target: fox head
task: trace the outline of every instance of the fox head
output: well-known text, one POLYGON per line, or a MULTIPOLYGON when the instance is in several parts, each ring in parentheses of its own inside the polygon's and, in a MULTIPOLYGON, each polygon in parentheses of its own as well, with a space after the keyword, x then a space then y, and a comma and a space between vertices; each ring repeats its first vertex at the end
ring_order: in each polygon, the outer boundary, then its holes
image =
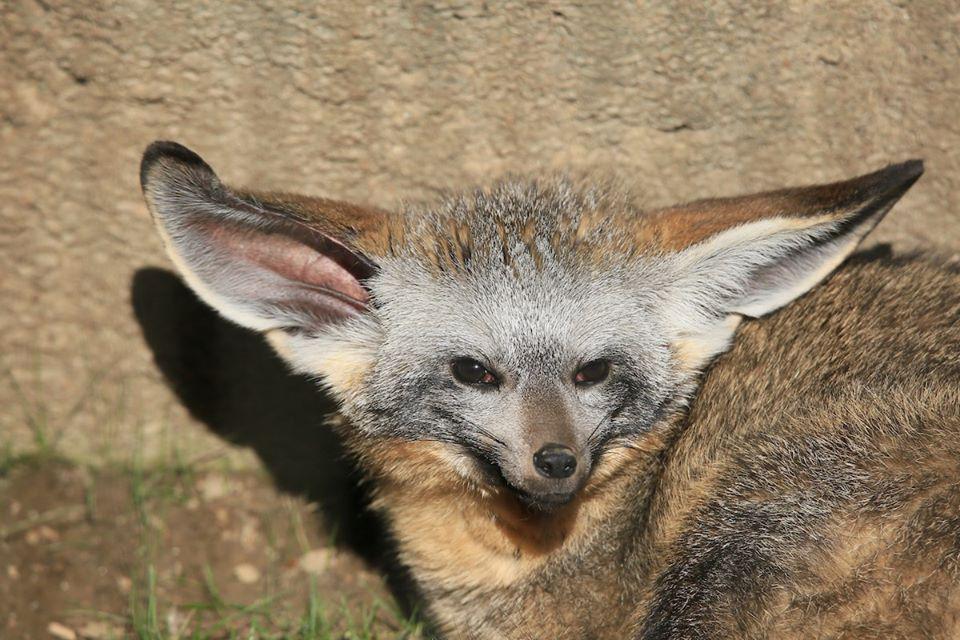
POLYGON ((338 399, 355 438, 366 442, 429 442, 439 454, 432 461, 468 487, 509 493, 544 510, 568 502, 585 484, 604 455, 637 439, 688 399, 703 368, 729 346, 741 318, 764 316, 803 294, 834 270, 922 173, 921 161, 910 161, 844 182, 694 203, 645 213, 611 190, 565 180, 513 181, 450 199, 436 209, 389 212, 326 199, 235 190, 226 186, 199 156, 176 143, 156 142, 145 151, 141 167, 141 187, 172 259, 194 291, 229 320, 263 333, 293 369, 318 377, 338 399))

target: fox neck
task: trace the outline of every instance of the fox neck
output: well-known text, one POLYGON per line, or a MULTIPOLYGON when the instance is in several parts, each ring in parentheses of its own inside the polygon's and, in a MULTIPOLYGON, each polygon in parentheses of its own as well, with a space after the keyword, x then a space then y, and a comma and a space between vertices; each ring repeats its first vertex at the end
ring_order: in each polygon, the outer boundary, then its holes
POLYGON ((451 475, 447 451, 438 443, 417 441, 381 441, 372 445, 349 435, 349 429, 344 430, 349 448, 359 459, 364 470, 373 481, 375 494, 374 507, 385 514, 399 547, 401 561, 409 567, 427 594, 457 594, 455 602, 518 585, 553 558, 574 552, 605 532, 607 523, 620 521, 620 512, 629 511, 631 520, 644 515, 645 507, 636 503, 650 494, 657 477, 661 457, 671 441, 679 420, 677 415, 658 424, 634 442, 608 451, 601 459, 587 485, 572 502, 551 513, 533 511, 520 503, 510 492, 483 489, 451 475))

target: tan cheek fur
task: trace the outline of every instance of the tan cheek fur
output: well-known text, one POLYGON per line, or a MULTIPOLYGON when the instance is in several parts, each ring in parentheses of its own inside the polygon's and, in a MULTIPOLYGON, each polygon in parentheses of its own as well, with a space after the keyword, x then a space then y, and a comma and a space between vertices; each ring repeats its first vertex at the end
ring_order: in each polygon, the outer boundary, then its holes
POLYGON ((333 340, 327 341, 308 350, 294 347, 291 343, 292 337, 283 330, 272 330, 264 333, 268 342, 278 354, 297 371, 320 377, 339 399, 346 400, 357 397, 362 391, 364 382, 375 362, 375 355, 370 350, 333 340))
POLYGON ((513 585, 531 576, 552 554, 575 548, 578 540, 621 504, 614 486, 619 481, 633 476, 634 462, 648 458, 658 445, 654 437, 643 446, 615 449, 604 456, 588 484, 574 501, 557 511, 547 514, 530 511, 507 492, 486 489, 467 478, 455 468, 457 456, 441 443, 401 441, 379 442, 371 445, 348 437, 352 447, 376 480, 376 507, 386 513, 399 543, 402 557, 424 584, 450 590, 486 589, 513 585))

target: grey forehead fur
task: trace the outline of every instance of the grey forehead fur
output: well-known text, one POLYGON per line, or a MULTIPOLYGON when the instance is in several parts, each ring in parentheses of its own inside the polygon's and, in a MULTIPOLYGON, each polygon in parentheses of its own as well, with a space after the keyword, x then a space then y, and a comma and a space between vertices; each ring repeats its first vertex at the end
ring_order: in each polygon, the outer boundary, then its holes
MULTIPOLYGON (((598 265, 584 261, 584 246, 576 247, 571 236, 582 216, 599 209, 627 213, 626 197, 606 185, 589 184, 580 189, 571 179, 562 176, 539 180, 507 179, 491 189, 450 197, 438 209, 408 209, 405 218, 411 225, 406 244, 379 260, 380 272, 367 283, 373 295, 377 318, 388 328, 394 325, 421 325, 415 341, 446 340, 458 348, 466 347, 480 335, 502 348, 540 345, 541 360, 550 355, 547 343, 561 343, 571 339, 596 348, 611 339, 623 340, 617 327, 627 318, 634 329, 639 316, 657 302, 652 289, 636 286, 646 270, 640 260, 628 258, 626 237, 617 243, 617 224, 611 219, 595 224, 580 242, 611 247, 608 259, 598 265), (449 236, 451 219, 466 228, 471 249, 466 265, 453 269, 436 269, 416 245, 423 234, 433 238, 449 236), (533 232, 524 238, 524 229, 533 224, 533 232)), ((546 363, 526 362, 541 367, 546 363)))
POLYGON ((404 243, 379 260, 380 273, 367 282, 376 308, 375 316, 387 331, 387 340, 400 337, 412 349, 431 342, 433 350, 476 349, 508 366, 544 371, 561 366, 558 349, 575 345, 584 357, 613 343, 627 349, 643 335, 664 335, 643 318, 651 318, 664 283, 658 283, 662 270, 630 254, 629 237, 617 237, 621 228, 611 217, 592 222, 587 233, 574 238, 580 219, 598 210, 624 215, 639 215, 628 205, 628 197, 605 182, 580 185, 564 175, 538 180, 509 179, 489 189, 450 197, 437 209, 407 209, 404 220, 411 226, 404 243), (470 257, 456 268, 438 270, 418 244, 423 237, 450 237, 450 221, 463 226, 469 235, 470 257), (606 251, 604 261, 587 261, 585 253, 600 246, 606 251), (414 336, 392 336, 392 327, 419 327, 414 336))

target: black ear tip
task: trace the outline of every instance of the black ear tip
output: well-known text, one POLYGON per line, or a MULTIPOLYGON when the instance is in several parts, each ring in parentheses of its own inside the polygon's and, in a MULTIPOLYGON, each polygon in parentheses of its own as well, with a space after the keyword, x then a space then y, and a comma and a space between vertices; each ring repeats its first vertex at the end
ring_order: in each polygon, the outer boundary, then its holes
POLYGON ((905 190, 918 180, 924 172, 924 163, 922 159, 911 159, 904 162, 892 165, 883 170, 889 183, 905 190))
POLYGON ((140 178, 141 188, 145 190, 151 170, 158 164, 162 162, 166 164, 183 168, 191 168, 200 172, 214 175, 213 171, 200 156, 181 144, 171 141, 158 140, 150 144, 144 152, 140 166, 140 178))
POLYGON ((924 161, 921 159, 911 159, 898 165, 901 168, 903 176, 908 179, 917 180, 924 172, 924 161))
POLYGON ((889 165, 886 167, 855 181, 860 180, 861 188, 865 188, 867 192, 886 201, 899 199, 922 175, 924 171, 924 162, 920 159, 913 159, 903 162, 889 165))

